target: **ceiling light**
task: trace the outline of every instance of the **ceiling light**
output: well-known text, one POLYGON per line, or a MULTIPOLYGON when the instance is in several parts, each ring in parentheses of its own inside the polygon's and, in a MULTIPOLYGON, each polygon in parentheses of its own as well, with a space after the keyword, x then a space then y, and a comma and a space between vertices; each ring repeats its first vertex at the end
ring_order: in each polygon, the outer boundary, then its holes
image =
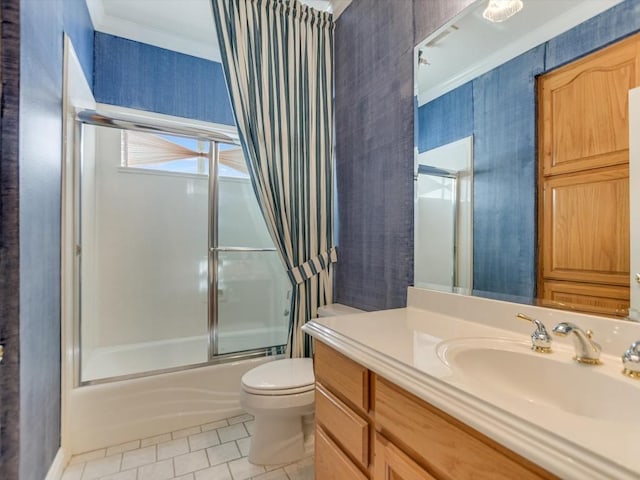
POLYGON ((523 4, 522 0, 489 0, 488 4, 483 13, 483 17, 488 20, 496 23, 503 22, 518 12, 523 8, 523 4))

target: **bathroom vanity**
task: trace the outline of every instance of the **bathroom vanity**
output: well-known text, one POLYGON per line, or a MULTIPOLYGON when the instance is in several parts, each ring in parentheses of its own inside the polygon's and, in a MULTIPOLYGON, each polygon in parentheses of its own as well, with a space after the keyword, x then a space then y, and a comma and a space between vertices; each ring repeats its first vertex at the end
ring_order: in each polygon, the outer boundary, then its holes
POLYGON ((388 480, 439 479, 533 479, 544 478, 583 479, 630 479, 640 477, 639 449, 634 439, 640 425, 640 415, 635 412, 640 401, 640 381, 623 376, 620 356, 630 343, 640 338, 640 324, 542 308, 409 288, 408 308, 313 320, 303 329, 315 339, 316 409, 316 479, 381 479, 388 480), (519 312, 541 320, 550 331, 554 324, 567 321, 594 332, 594 338, 603 345, 602 366, 579 365, 572 358, 574 353, 570 338, 554 337, 551 354, 531 351, 531 324, 515 318, 519 312))

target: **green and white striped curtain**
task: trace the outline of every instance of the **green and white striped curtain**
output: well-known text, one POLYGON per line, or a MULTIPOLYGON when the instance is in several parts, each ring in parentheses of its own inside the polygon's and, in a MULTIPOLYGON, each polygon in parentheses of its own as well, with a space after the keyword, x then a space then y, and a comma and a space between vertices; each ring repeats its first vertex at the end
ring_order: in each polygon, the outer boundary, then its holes
POLYGON ((332 301, 332 265, 338 258, 332 242, 332 155, 333 81, 332 65, 334 25, 332 15, 309 8, 294 0, 212 0, 214 14, 224 69, 239 133, 255 192, 272 236, 288 271, 293 287, 290 331, 287 352, 292 357, 310 356, 310 341, 301 330, 302 325, 316 316, 318 307, 332 301))

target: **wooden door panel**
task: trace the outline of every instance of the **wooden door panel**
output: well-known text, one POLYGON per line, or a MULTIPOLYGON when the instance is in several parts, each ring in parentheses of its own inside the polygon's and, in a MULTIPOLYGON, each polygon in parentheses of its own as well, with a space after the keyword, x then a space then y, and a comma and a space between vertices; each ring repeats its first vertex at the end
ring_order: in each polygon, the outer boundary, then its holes
POLYGON ((629 285, 629 185, 627 164, 591 172, 551 177, 545 180, 543 212, 545 239, 543 278, 549 279, 621 285, 629 285))
POLYGON ((541 147, 544 176, 573 172, 628 162, 628 91, 640 84, 638 53, 640 49, 640 39, 637 35, 542 77, 539 84, 542 112, 541 147))
POLYGON ((576 310, 601 315, 612 315, 618 317, 627 317, 630 304, 629 299, 629 287, 619 286, 610 286, 558 281, 545 281, 544 286, 544 297, 543 306, 548 306, 570 310, 576 310))
POLYGON ((539 255, 538 294, 543 303, 604 315, 617 315, 628 305, 629 269, 629 168, 628 91, 640 85, 640 33, 630 37, 540 77, 538 81, 539 103, 539 179, 538 221, 539 255))

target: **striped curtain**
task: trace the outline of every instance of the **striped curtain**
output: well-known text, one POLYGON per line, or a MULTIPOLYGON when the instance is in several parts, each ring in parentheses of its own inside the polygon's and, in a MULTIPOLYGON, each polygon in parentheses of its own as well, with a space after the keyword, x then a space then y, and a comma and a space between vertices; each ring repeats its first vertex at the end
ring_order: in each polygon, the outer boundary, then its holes
POLYGON ((317 316, 318 307, 332 301, 332 265, 338 258, 332 242, 332 153, 333 84, 332 63, 334 26, 332 15, 314 10, 294 0, 212 0, 214 14, 224 69, 241 141, 254 189, 271 234, 286 267, 293 286, 290 333, 287 350, 290 357, 311 356, 310 341, 301 330, 305 322, 317 316))

